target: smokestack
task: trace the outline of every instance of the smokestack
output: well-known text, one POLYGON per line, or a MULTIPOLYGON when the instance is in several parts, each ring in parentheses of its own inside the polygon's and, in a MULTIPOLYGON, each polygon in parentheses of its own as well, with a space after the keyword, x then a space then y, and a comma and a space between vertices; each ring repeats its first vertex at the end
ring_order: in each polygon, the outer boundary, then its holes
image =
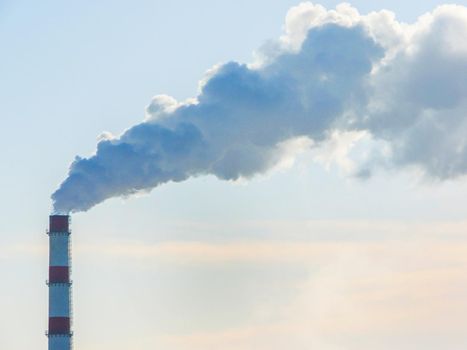
POLYGON ((49 218, 49 277, 48 281, 49 295, 49 313, 48 330, 47 334, 48 338, 48 350, 71 350, 72 346, 71 317, 71 291, 70 268, 71 257, 70 254, 70 236, 69 223, 70 219, 68 215, 51 215, 49 218))

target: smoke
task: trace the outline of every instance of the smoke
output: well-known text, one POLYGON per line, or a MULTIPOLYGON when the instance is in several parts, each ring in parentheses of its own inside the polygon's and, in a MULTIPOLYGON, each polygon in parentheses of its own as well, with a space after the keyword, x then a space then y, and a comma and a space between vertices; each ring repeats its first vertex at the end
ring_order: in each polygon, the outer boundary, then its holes
POLYGON ((86 210, 111 197, 126 196, 151 189, 169 181, 178 182, 196 176, 211 174, 225 180, 248 178, 273 168, 294 151, 286 142, 299 138, 311 139, 316 147, 344 132, 363 132, 373 140, 372 147, 383 147, 384 151, 374 150, 358 164, 355 174, 365 177, 376 167, 415 167, 431 177, 445 179, 465 175, 467 167, 467 7, 451 5, 439 7, 411 25, 399 23, 392 12, 384 11, 361 15, 348 4, 329 11, 319 5, 303 3, 290 10, 286 18, 285 34, 277 40, 266 45, 259 51, 257 61, 249 65, 231 62, 212 68, 200 84, 200 91, 196 99, 180 103, 166 95, 156 96, 146 110, 146 120, 128 129, 118 137, 103 135, 98 143, 96 153, 88 158, 77 157, 70 167, 69 175, 52 196, 55 211, 67 213, 86 210))

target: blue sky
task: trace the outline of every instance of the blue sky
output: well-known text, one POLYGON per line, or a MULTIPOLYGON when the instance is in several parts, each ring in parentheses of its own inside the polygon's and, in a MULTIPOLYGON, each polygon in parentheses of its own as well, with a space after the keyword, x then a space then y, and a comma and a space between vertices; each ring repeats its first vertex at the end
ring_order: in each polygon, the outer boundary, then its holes
MULTIPOLYGON (((465 297, 466 239, 465 178, 443 181, 421 178, 415 170, 381 171, 365 182, 348 176, 334 161, 329 167, 306 150, 289 166, 234 183, 207 176, 165 185, 144 196, 111 199, 73 218, 74 263, 75 347, 85 350, 163 347, 170 350, 225 349, 364 349, 465 349, 467 339, 458 325, 465 323, 465 297)), ((285 15, 296 1, 186 1, 86 2, 66 4, 55 1, 0 1, 0 115, 2 122, 2 189, 0 231, 0 270, 3 277, 0 306, 0 349, 15 349, 46 347, 47 290, 44 282, 47 272, 47 237, 44 233, 51 206, 50 195, 66 177, 68 166, 76 155, 89 156, 95 151, 97 137, 105 130, 117 134, 144 119, 144 110, 154 95, 164 93, 181 100, 197 95, 198 82, 212 65, 228 61, 253 62, 253 53, 267 41, 283 35, 285 15)), ((351 3, 363 14, 384 9, 394 10, 399 21, 410 23, 443 2, 357 1, 351 3)), ((320 1, 329 10, 340 2, 320 1)))

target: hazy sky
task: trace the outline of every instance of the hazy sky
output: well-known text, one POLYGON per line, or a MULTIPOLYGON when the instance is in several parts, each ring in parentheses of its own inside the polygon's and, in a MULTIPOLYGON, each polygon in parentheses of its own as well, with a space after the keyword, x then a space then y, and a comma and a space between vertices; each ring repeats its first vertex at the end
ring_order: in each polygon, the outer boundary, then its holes
MULTIPOLYGON (((467 347, 464 325, 467 320, 467 215, 465 178, 443 181, 424 178, 415 171, 380 171, 366 181, 346 176, 344 157, 332 143, 319 154, 305 150, 291 163, 247 181, 227 182, 208 176, 163 186, 146 195, 108 200, 86 213, 73 216, 74 344, 79 350, 165 349, 169 350, 246 349, 390 350, 437 349, 461 350, 467 347)), ((269 40, 283 35, 285 15, 297 1, 83 1, 79 2, 0 0, 0 116, 2 123, 1 152, 0 249, 0 350, 38 349, 46 347, 47 307, 47 238, 45 231, 51 207, 50 195, 64 179, 69 165, 76 155, 89 156, 94 152, 97 138, 104 130, 117 134, 144 119, 144 110, 155 94, 169 94, 182 101, 197 94, 198 82, 211 66, 231 60, 253 62, 253 52, 269 40)), ((411 23, 443 1, 362 1, 351 2, 363 14, 389 8, 400 22, 411 23)), ((340 2, 320 1, 329 10, 340 2)), ((467 7, 467 1, 455 2, 467 7)))

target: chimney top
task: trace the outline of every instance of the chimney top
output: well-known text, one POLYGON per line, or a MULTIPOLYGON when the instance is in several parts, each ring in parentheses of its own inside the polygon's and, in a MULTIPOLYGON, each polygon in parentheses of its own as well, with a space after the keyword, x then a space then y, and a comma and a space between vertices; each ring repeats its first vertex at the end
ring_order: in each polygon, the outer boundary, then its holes
POLYGON ((50 215, 49 218, 49 231, 52 232, 69 232, 69 224, 70 216, 68 215, 50 215))

